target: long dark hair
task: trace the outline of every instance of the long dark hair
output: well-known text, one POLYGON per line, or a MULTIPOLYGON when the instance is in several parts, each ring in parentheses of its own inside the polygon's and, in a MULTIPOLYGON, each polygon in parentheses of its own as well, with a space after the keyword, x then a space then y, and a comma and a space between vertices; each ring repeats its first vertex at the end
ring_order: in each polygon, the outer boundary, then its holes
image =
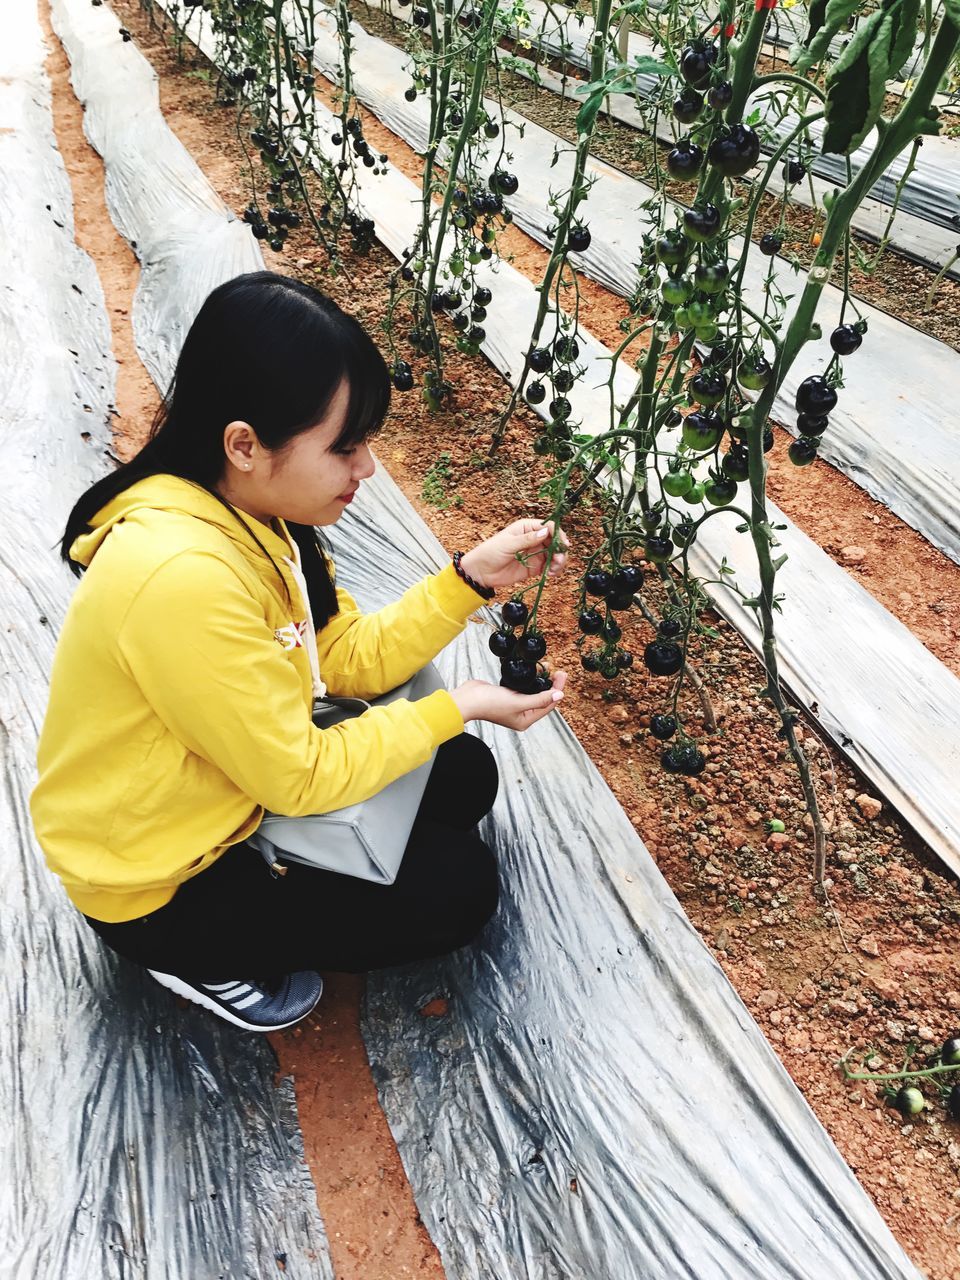
MULTIPOLYGON (((278 567, 244 517, 214 490, 227 464, 222 440, 226 425, 237 419, 250 424, 264 448, 275 450, 320 421, 344 376, 349 384, 349 405, 342 429, 332 448, 343 452, 377 433, 389 409, 391 384, 387 367, 375 344, 359 323, 313 286, 264 270, 237 276, 214 289, 203 303, 186 336, 171 385, 152 422, 146 445, 131 459, 87 489, 72 508, 60 545, 60 555, 78 578, 85 568, 69 556, 75 538, 91 531, 90 519, 112 499, 140 479, 156 474, 171 474, 195 483, 219 500, 248 531, 280 573, 278 567)), ((299 549, 317 628, 337 612, 335 590, 320 548, 324 545, 314 527, 285 522, 299 549)))

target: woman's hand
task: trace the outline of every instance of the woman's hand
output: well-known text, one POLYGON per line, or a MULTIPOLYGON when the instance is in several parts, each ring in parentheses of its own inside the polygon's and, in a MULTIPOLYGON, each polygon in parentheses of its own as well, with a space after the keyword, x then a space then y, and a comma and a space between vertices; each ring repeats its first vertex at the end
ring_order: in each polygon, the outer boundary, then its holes
POLYGON ((534 519, 519 519, 466 553, 460 561, 464 572, 482 586, 499 589, 511 587, 543 572, 547 559, 548 550, 551 545, 557 548, 551 556, 549 573, 553 575, 561 571, 566 563, 565 549, 570 545, 562 531, 556 529, 554 521, 542 521, 534 519))
POLYGON ((560 671, 552 675, 553 685, 552 690, 532 695, 521 694, 481 680, 469 680, 450 692, 466 723, 471 720, 482 720, 522 732, 549 714, 561 701, 567 673, 560 671))

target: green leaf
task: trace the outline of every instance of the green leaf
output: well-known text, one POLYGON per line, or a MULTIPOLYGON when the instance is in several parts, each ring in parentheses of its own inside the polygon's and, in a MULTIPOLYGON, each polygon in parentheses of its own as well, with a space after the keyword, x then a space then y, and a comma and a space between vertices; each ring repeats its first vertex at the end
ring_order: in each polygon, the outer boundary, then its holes
POLYGON ((648 75, 660 77, 671 75, 670 69, 666 64, 648 55, 636 56, 631 66, 631 70, 635 76, 648 75))
POLYGON ((595 91, 583 104, 577 114, 576 125, 578 135, 591 134, 606 92, 605 88, 595 91))
POLYGON ((920 0, 903 0, 895 8, 891 41, 891 51, 888 64, 887 79, 896 79, 913 49, 916 37, 920 8, 920 0))
POLYGON ((826 20, 827 0, 811 0, 808 12, 808 31, 805 43, 809 46, 810 42, 824 24, 826 20))
POLYGON ((825 107, 825 128, 822 140, 822 150, 827 153, 848 154, 862 142, 878 119, 882 106, 890 55, 890 43, 893 25, 893 10, 881 11, 877 10, 865 19, 827 76, 827 95, 825 107))
POLYGON ((604 98, 612 94, 631 93, 637 76, 642 75, 666 76, 672 73, 667 65, 649 56, 638 56, 632 65, 621 64, 610 68, 599 79, 580 86, 575 91, 577 95, 587 95, 586 100, 579 110, 576 123, 578 134, 589 134, 592 130, 604 98))
POLYGON ((955 26, 960 27, 960 0, 943 0, 945 15, 955 26))
POLYGON ((802 74, 825 57, 832 39, 848 21, 863 9, 862 0, 828 0, 820 20, 820 5, 815 3, 811 6, 808 33, 803 46, 791 50, 791 59, 798 73, 802 74), (818 19, 818 27, 814 29, 814 19, 818 19))

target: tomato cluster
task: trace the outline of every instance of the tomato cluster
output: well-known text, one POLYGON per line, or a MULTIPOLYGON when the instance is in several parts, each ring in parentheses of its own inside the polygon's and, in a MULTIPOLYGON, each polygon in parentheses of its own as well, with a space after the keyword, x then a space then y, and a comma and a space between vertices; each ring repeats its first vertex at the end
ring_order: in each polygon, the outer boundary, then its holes
POLYGON ((528 403, 534 407, 546 401, 547 393, 544 378, 548 380, 553 394, 548 406, 549 419, 544 430, 534 441, 534 452, 540 455, 551 454, 560 461, 569 461, 573 456, 573 433, 570 423, 573 407, 566 394, 574 386, 578 371, 575 366, 580 354, 580 346, 574 334, 561 332, 556 335, 551 345, 543 345, 530 349, 525 358, 526 366, 539 377, 527 384, 524 394, 528 403))
POLYGON ((499 658, 501 667, 500 685, 519 693, 532 694, 549 690, 553 684, 550 675, 538 664, 548 651, 544 635, 536 628, 528 628, 529 610, 523 600, 515 599, 505 603, 502 608, 502 626, 490 636, 489 649, 499 658), (517 628, 523 629, 517 634, 517 628))

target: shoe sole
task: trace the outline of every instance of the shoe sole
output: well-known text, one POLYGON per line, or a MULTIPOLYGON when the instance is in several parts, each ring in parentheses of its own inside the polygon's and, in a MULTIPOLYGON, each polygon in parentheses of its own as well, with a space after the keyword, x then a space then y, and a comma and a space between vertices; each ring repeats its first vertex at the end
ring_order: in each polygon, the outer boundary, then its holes
POLYGON ((296 1024, 313 1011, 322 994, 322 981, 316 1000, 304 1013, 285 1023, 266 1026, 249 1022, 219 1005, 214 1000, 175 976, 148 969, 147 972, 161 985, 203 1007, 225 1020, 243 1029, 263 1033, 285 1029, 296 1024))

